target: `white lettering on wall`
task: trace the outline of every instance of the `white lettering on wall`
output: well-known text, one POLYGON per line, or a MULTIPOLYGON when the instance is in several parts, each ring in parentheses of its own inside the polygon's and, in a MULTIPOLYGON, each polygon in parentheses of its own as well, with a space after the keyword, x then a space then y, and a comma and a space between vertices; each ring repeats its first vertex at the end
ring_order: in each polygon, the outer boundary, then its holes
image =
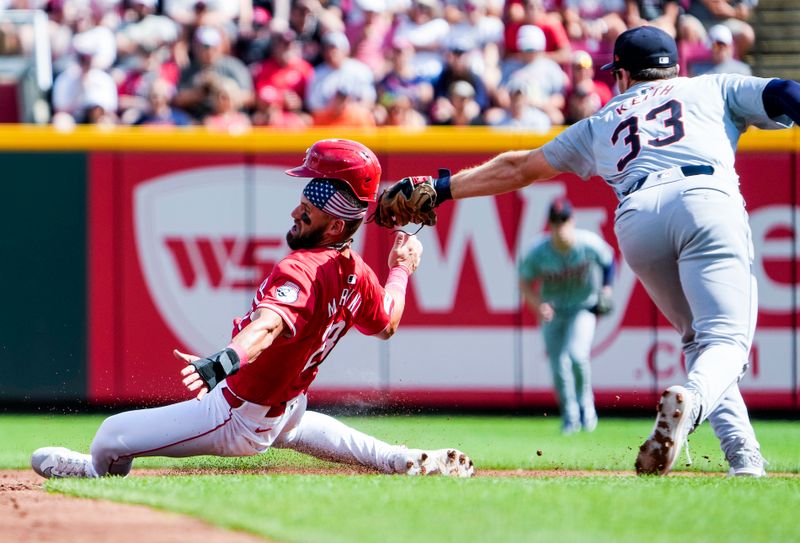
MULTIPOLYGON (((750 214, 750 222, 755 252, 754 271, 758 282, 759 304, 761 310, 785 313, 790 313, 799 291, 789 283, 775 281, 766 273, 765 261, 776 261, 783 262, 787 266, 794 265, 793 258, 797 253, 797 247, 793 248, 793 239, 789 235, 781 238, 767 239, 768 235, 777 228, 793 231, 793 224, 800 224, 800 211, 786 205, 773 205, 758 208, 750 214)), ((794 238, 797 244, 795 233, 794 238)))

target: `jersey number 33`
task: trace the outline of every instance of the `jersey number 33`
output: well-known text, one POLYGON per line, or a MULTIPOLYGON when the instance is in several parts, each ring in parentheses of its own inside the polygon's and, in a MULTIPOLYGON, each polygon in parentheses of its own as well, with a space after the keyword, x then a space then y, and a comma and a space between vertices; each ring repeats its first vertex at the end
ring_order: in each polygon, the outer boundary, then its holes
MULTIPOLYGON (((671 100, 645 113, 643 122, 659 122, 668 134, 647 140, 645 144, 655 147, 664 147, 680 141, 685 135, 682 119, 683 109, 681 103, 675 100, 671 100)), ((612 144, 616 145, 621 136, 629 150, 616 164, 618 171, 622 171, 630 161, 637 157, 642 148, 641 137, 639 130, 641 117, 634 115, 622 121, 616 128, 612 136, 612 144)))

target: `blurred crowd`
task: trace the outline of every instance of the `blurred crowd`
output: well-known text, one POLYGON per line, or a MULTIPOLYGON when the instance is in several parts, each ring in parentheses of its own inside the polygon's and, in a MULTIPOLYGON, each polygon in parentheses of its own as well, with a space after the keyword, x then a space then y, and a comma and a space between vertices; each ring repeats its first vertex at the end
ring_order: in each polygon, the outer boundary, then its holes
MULTIPOLYGON (((750 73, 750 68, 742 61, 756 39, 749 21, 756 0, 0 0, 1 9, 41 9, 47 12, 55 78, 51 98, 54 124, 203 125, 215 130, 237 132, 259 125, 298 130, 310 126, 371 126, 489 125, 501 128, 547 131, 552 125, 570 124, 594 113, 616 93, 611 75, 599 70, 599 65, 610 60, 615 38, 627 28, 648 24, 660 27, 678 39, 683 75, 711 72, 750 73)), ((14 36, 0 31, 0 42, 6 52, 14 48, 14 36)))

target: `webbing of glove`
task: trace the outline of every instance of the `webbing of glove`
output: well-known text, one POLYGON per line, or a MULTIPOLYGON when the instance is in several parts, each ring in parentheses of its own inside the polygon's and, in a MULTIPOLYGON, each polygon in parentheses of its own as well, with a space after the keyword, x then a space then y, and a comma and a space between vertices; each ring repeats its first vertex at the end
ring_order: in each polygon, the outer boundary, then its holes
POLYGON ((410 216, 410 222, 427 226, 432 226, 436 224, 437 216, 434 210, 436 206, 437 194, 433 184, 433 179, 428 176, 426 180, 415 185, 411 194, 408 198, 408 213, 410 216))
POLYGON ((237 372, 240 367, 240 359, 236 351, 231 348, 227 348, 208 357, 199 359, 191 363, 195 367, 197 372, 208 388, 209 392, 228 376, 237 372))

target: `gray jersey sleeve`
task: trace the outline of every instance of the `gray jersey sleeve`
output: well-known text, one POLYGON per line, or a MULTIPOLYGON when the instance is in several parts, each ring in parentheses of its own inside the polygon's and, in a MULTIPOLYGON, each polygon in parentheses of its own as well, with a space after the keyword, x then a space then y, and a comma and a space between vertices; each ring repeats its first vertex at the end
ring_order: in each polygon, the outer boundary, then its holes
POLYGON ((592 147, 592 130, 591 117, 582 120, 572 125, 562 132, 555 138, 544 145, 541 149, 548 162, 559 171, 574 173, 586 180, 593 175, 596 169, 592 147))
POLYGON ((764 88, 772 79, 729 74, 722 74, 715 76, 722 90, 726 106, 734 122, 743 129, 750 125, 763 129, 779 129, 791 126, 793 122, 788 117, 782 116, 776 119, 771 119, 767 114, 764 108, 762 96, 764 88))

